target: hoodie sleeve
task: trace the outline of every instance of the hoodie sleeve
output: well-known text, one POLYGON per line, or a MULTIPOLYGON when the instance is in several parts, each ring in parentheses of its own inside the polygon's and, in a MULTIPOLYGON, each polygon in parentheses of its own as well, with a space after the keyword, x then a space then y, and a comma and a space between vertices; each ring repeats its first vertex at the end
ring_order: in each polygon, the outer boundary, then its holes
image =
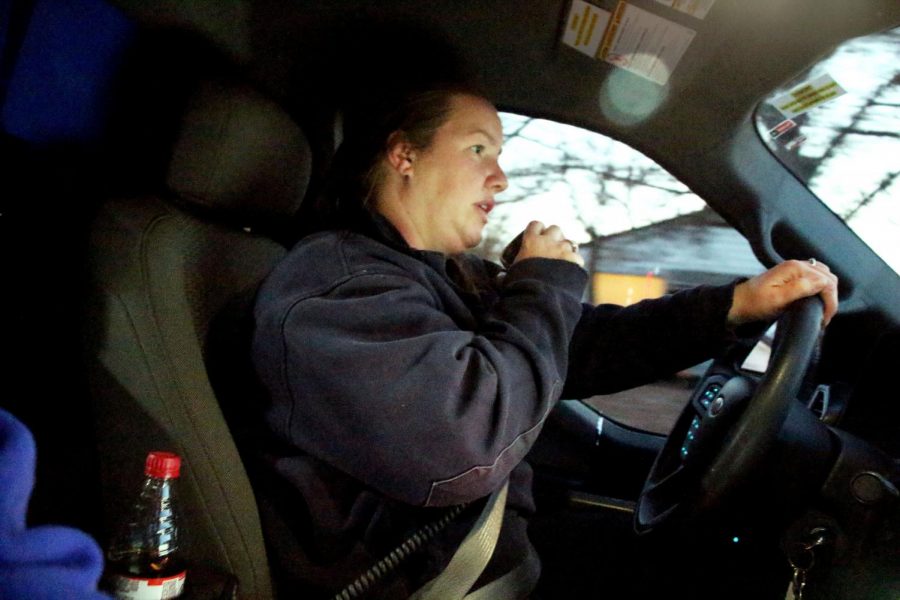
POLYGON ((727 314, 731 306, 734 287, 737 282, 722 286, 701 286, 625 307, 613 305, 585 306, 570 346, 570 360, 563 397, 583 398, 598 394, 608 394, 648 383, 699 363, 720 353, 740 336, 752 337, 763 332, 765 327, 756 326, 746 327, 746 331, 735 332, 727 327, 727 314))

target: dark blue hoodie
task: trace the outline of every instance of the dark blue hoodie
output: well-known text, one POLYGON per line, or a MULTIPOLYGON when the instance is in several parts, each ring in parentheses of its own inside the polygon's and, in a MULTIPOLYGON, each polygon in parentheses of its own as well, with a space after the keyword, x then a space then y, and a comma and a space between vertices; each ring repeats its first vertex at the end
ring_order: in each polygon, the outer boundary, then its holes
MULTIPOLYGON (((710 358, 731 338, 725 325, 734 287, 700 288, 628 307, 583 305, 581 299, 588 274, 573 262, 534 258, 514 264, 508 271, 470 256, 449 260, 442 254, 411 249, 385 220, 377 219, 366 232, 329 231, 303 239, 271 274, 260 290, 255 310, 254 363, 272 401, 267 414, 274 486, 263 494, 274 494, 278 524, 292 523, 289 542, 283 526, 270 529, 279 570, 286 579, 313 580, 319 588, 333 592, 452 505, 477 501, 511 480, 504 529, 489 571, 499 573, 524 559, 538 563, 525 533, 526 518, 533 510, 530 467, 523 460, 539 434, 547 416, 561 397, 585 397, 638 385, 710 358)), ((402 583, 385 587, 372 597, 403 597, 441 569, 478 511, 473 508, 400 570, 402 583)))

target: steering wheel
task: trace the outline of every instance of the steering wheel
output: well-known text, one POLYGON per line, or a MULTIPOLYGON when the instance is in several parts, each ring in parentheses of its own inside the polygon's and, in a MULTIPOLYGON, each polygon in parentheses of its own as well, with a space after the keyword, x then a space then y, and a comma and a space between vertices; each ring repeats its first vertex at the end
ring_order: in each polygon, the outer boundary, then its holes
POLYGON ((758 384, 743 375, 730 376, 717 374, 707 376, 679 417, 654 463, 646 480, 635 511, 635 528, 640 533, 645 533, 683 514, 702 514, 715 508, 754 472, 776 440, 800 388, 807 367, 816 347, 824 307, 819 297, 808 297, 795 302, 783 313, 778 322, 778 342, 773 350, 768 369, 758 384))

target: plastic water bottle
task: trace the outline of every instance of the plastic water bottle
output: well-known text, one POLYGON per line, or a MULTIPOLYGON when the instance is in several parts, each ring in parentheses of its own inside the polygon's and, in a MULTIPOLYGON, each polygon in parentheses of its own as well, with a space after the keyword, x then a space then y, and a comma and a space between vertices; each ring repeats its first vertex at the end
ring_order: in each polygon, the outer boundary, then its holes
POLYGON ((145 476, 140 493, 128 521, 111 542, 107 555, 108 588, 119 600, 164 600, 180 596, 184 589, 186 570, 179 557, 178 549, 179 537, 177 500, 175 490, 181 463, 179 455, 167 452, 152 451, 148 454, 145 465, 145 476))

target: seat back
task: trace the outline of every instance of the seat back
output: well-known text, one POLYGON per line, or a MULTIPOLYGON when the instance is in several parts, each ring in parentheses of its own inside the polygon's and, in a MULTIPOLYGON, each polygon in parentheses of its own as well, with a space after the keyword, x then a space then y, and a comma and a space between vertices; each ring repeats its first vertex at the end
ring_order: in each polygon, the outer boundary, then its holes
MULTIPOLYGON (((107 534, 121 521, 139 485, 144 457, 152 448, 178 452, 184 461, 178 492, 183 510, 184 554, 197 576, 230 574, 237 579, 239 598, 272 598, 273 590, 255 499, 235 439, 217 394, 241 395, 249 388, 238 377, 221 380, 215 389, 210 378, 211 361, 222 338, 215 331, 226 331, 237 344, 231 363, 249 365, 249 356, 239 353, 257 286, 285 253, 285 247, 254 231, 256 224, 288 219, 297 211, 310 177, 309 144, 299 127, 276 104, 248 88, 220 81, 203 83, 187 108, 168 172, 168 194, 111 200, 101 208, 92 227, 90 263, 93 296, 87 315, 87 356, 92 389, 107 534)), ((239 397, 238 404, 256 399, 239 397)))

